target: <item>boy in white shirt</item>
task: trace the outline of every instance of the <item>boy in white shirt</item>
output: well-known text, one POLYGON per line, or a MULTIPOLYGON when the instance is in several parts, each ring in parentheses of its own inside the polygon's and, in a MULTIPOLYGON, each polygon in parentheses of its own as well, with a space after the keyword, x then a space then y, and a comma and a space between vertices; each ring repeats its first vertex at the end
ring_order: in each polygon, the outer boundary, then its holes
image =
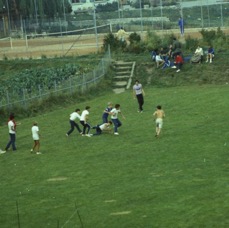
POLYGON ((92 127, 92 129, 96 129, 96 133, 92 135, 101 135, 103 131, 110 131, 111 130, 110 127, 112 125, 112 121, 107 121, 109 122, 98 125, 94 127, 92 127))
POLYGON ((121 112, 120 108, 120 104, 116 104, 115 106, 116 107, 112 109, 110 113, 111 113, 111 119, 114 125, 114 133, 115 135, 119 135, 118 131, 118 127, 122 126, 122 124, 120 120, 118 118, 118 114, 119 112, 122 116, 124 120, 125 118, 121 112))
POLYGON ((82 131, 79 126, 75 121, 77 119, 81 120, 80 119, 80 117, 81 117, 79 113, 80 113, 80 109, 76 109, 75 112, 71 113, 70 115, 70 119, 69 121, 71 128, 66 134, 66 136, 68 136, 73 132, 75 127, 76 127, 79 133, 82 134, 82 131))
POLYGON ((89 116, 89 111, 88 111, 90 108, 90 106, 86 106, 85 110, 83 111, 80 118, 80 122, 83 126, 83 131, 82 136, 92 137, 91 136, 91 134, 89 134, 91 126, 90 125, 88 122, 89 116), (87 134, 85 134, 86 132, 87 129, 87 134))
POLYGON ((7 151, 12 144, 12 146, 13 151, 16 151, 16 144, 15 146, 16 138, 16 123, 14 119, 14 115, 10 115, 10 117, 8 123, 8 127, 9 131, 10 139, 5 149, 7 151))
POLYGON ((34 121, 33 126, 31 129, 32 133, 32 137, 34 141, 34 144, 32 150, 31 148, 31 153, 35 151, 36 147, 37 149, 36 154, 42 154, 39 152, 40 148, 40 140, 39 140, 40 138, 39 129, 37 125, 37 122, 35 122, 34 121))

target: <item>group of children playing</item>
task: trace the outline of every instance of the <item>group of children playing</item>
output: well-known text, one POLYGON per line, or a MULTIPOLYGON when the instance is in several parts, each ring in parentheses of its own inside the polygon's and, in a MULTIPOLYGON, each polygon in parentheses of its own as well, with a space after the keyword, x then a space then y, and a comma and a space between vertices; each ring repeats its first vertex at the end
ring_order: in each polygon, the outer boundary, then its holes
MULTIPOLYGON (((125 118, 120 109, 120 104, 117 104, 113 107, 112 103, 109 101, 107 106, 103 112, 102 119, 103 123, 92 127, 91 126, 88 121, 89 119, 89 114, 90 106, 86 106, 80 116, 80 110, 78 107, 72 114, 71 112, 69 121, 71 129, 66 133, 67 138, 74 130, 75 127, 81 135, 89 137, 99 135, 106 131, 112 133, 111 125, 114 124, 114 135, 119 135, 118 129, 122 124, 118 117, 119 112, 125 120, 125 118), (78 118, 83 128, 82 131, 80 127, 76 121, 78 118), (95 134, 90 134, 90 129, 95 129, 95 134), (111 116, 111 120, 108 120, 109 115, 111 116)), ((13 114, 9 116, 8 125, 10 139, 4 151, 0 149, 0 154, 5 153, 12 145, 12 150, 15 151, 17 150, 15 142, 16 142, 16 127, 17 125, 14 119, 14 115, 13 114)), ((34 142, 32 149, 31 148, 31 153, 41 154, 40 149, 40 136, 38 124, 37 122, 34 122, 31 129, 32 135, 34 142)), ((163 118, 166 116, 160 105, 158 105, 156 110, 153 115, 155 119, 156 127, 156 133, 155 137, 159 136, 162 128, 163 122, 163 118)))
POLYGON ((70 121, 69 119, 71 129, 66 133, 67 138, 74 130, 75 127, 81 135, 84 136, 90 137, 94 135, 99 135, 103 132, 106 131, 111 133, 111 125, 114 124, 114 135, 119 135, 118 130, 118 128, 123 125, 122 124, 120 120, 118 118, 118 114, 120 113, 124 119, 126 119, 125 118, 120 109, 120 104, 116 104, 114 108, 111 102, 108 102, 108 106, 106 108, 103 113, 102 118, 103 123, 92 127, 91 126, 88 121, 89 119, 89 112, 90 106, 86 106, 84 111, 83 111, 80 116, 80 109, 76 109, 73 113, 70 114, 70 121), (78 124, 79 123, 75 123, 76 119, 80 119, 80 124, 84 127, 82 131, 78 124), (94 129, 97 131, 93 134, 90 134, 90 129, 94 129), (107 120, 109 115, 111 115, 111 120, 107 120))

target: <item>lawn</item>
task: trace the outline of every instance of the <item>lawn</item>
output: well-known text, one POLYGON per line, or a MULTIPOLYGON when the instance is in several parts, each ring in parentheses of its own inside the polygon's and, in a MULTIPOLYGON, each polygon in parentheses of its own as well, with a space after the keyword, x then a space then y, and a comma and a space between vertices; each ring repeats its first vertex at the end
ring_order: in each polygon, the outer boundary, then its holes
MULTIPOLYGON (((228 122, 228 85, 197 86, 193 85, 169 88, 156 88, 151 86, 145 87, 146 96, 143 114, 137 113, 137 101, 132 99, 131 91, 116 95, 111 93, 65 108, 60 108, 33 118, 20 119, 21 124, 18 128, 17 137, 17 153, 10 151, 5 154, 0 155, 1 188, 0 201, 0 226, 6 228, 19 227, 23 228, 58 227, 122 228, 145 227, 179 228, 190 227, 210 227, 225 228, 229 226, 229 199, 228 170, 229 166, 228 151, 229 139, 228 122), (100 123, 102 113, 108 101, 121 104, 121 110, 126 117, 125 121, 119 116, 124 125, 119 129, 120 136, 105 134, 89 138, 80 136, 75 130, 67 139, 65 135, 69 127, 69 114, 78 107, 82 110, 87 105, 91 105, 90 120, 92 125, 100 123), (154 138, 155 130, 152 114, 157 104, 161 104, 166 114, 162 134, 159 139, 154 138), (41 133, 41 149, 42 155, 35 155, 30 153, 32 143, 31 132, 31 127, 34 120, 38 121, 41 133)), ((0 146, 4 148, 8 140, 7 126, 0 126, 0 146)))

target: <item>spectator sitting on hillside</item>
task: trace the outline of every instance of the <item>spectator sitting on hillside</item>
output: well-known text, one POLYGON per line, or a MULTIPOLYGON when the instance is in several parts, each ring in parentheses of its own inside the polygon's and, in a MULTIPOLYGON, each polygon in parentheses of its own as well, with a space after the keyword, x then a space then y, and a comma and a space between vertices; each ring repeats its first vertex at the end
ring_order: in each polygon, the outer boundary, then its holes
POLYGON ((162 46, 160 50, 160 55, 163 60, 166 60, 168 57, 167 52, 162 46))
POLYGON ((169 45, 168 51, 167 54, 169 59, 173 58, 172 57, 173 51, 173 45, 169 45))
POLYGON ((165 63, 165 62, 161 57, 159 53, 157 53, 156 58, 156 60, 157 68, 165 63))
POLYGON ((153 61, 157 61, 156 60, 157 51, 155 50, 154 49, 151 53, 151 57, 153 61))
POLYGON ((194 54, 191 59, 191 63, 202 63, 203 59, 203 49, 199 46, 198 46, 194 54))
POLYGON ((171 68, 177 68, 177 71, 175 72, 180 72, 182 66, 184 62, 183 58, 182 58, 181 54, 177 54, 174 62, 174 66, 171 68))
POLYGON ((172 57, 175 58, 177 54, 181 54, 181 43, 175 38, 173 38, 173 46, 172 44, 173 52, 172 57))
POLYGON ((206 62, 208 62, 208 59, 211 64, 214 57, 214 48, 211 46, 209 46, 207 56, 206 62))

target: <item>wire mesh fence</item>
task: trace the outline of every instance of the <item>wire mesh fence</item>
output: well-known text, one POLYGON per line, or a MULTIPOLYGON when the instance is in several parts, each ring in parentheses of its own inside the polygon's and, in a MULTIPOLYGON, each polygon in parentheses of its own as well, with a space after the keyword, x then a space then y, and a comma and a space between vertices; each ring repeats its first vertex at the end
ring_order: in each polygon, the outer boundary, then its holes
POLYGON ((111 53, 109 47, 107 51, 104 55, 97 66, 96 66, 92 72, 87 73, 79 75, 73 75, 67 79, 63 81, 53 81, 50 85, 47 81, 47 83, 39 84, 34 87, 24 88, 23 87, 16 89, 5 89, 4 91, 0 91, 1 92, 0 103, 0 108, 9 107, 14 105, 18 105, 25 108, 32 102, 37 100, 41 100, 53 95, 54 96, 66 94, 77 93, 83 93, 93 86, 99 83, 100 81, 105 75, 110 65, 111 59, 111 53))

